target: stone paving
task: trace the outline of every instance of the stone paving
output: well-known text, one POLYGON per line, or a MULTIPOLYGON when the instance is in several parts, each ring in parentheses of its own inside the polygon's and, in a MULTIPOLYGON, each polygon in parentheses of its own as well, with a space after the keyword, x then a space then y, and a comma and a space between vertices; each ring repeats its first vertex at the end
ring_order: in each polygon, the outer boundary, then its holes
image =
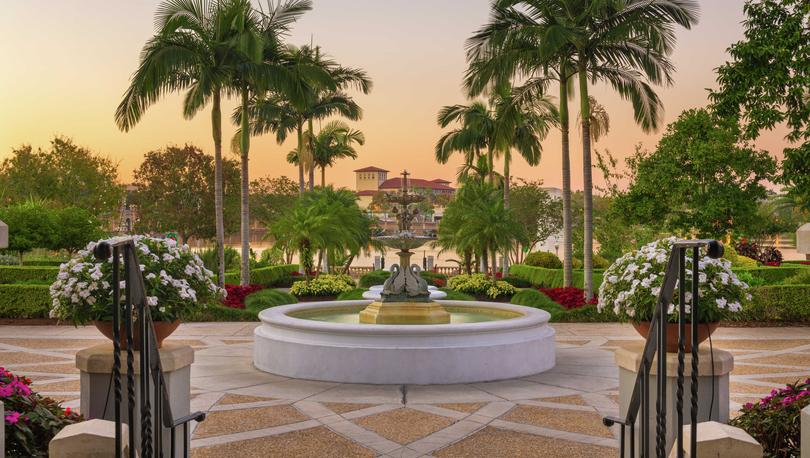
MULTIPOLYGON (((617 455, 616 432, 601 425, 602 416, 617 413, 618 372, 611 353, 618 347, 641 339, 630 326, 613 324, 554 324, 557 334, 557 366, 549 372, 520 379, 463 385, 424 386, 356 385, 291 379, 260 372, 252 367, 252 334, 255 323, 196 323, 182 325, 169 340, 192 345, 196 351, 192 372, 192 410, 208 411, 207 421, 195 426, 191 442, 192 457, 238 456, 242 458, 276 456, 315 457, 484 457, 507 456, 536 457, 613 457, 617 455)), ((771 390, 810 375, 810 328, 721 328, 713 337, 713 346, 734 352, 735 364, 730 386, 732 416, 742 404, 767 394, 771 390)), ((0 326, 0 365, 32 378, 37 390, 78 409, 79 380, 73 361, 76 350, 104 340, 94 328, 61 326, 0 326)))

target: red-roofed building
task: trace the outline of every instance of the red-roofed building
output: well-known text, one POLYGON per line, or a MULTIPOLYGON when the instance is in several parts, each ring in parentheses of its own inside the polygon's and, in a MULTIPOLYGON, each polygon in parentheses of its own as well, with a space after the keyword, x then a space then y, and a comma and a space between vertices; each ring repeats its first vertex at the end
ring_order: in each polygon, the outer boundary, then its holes
MULTIPOLYGON (((394 192, 400 190, 402 185, 402 177, 387 178, 389 171, 378 167, 370 166, 355 170, 356 176, 356 193, 359 198, 359 203, 361 207, 367 208, 375 195, 381 192, 394 192)), ((456 189, 450 186, 451 182, 440 178, 430 180, 408 177, 408 189, 429 191, 436 194, 453 195, 456 189)))

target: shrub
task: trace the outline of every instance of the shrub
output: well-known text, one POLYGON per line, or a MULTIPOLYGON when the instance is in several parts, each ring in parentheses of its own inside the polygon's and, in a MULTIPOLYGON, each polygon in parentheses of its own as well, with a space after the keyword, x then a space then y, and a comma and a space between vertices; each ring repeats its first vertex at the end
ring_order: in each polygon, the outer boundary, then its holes
POLYGON ((390 276, 390 272, 385 270, 375 270, 365 274, 360 277, 359 282, 359 286, 363 288, 368 288, 375 285, 379 285, 384 283, 390 276))
POLYGON ((568 310, 563 313, 556 316, 554 321, 561 322, 617 322, 622 320, 608 308, 605 308, 601 310, 595 305, 586 305, 582 307, 568 310))
POLYGON ((765 456, 784 457, 797 457, 800 453, 801 422, 800 418, 802 409, 810 404, 810 377, 802 382, 798 381, 779 390, 772 390, 771 394, 754 403, 746 403, 741 410, 741 414, 730 421, 731 425, 742 428, 762 445, 765 456))
POLYGON ((47 397, 41 396, 30 389, 31 380, 25 377, 15 375, 0 366, 0 399, 4 405, 5 449, 7 456, 27 456, 32 457, 47 456, 49 443, 60 430, 66 426, 83 420, 81 416, 67 408, 62 408, 59 402, 47 397))
POLYGON ((363 300, 362 294, 367 290, 363 288, 354 288, 350 290, 342 293, 337 296, 336 300, 363 300))
POLYGON ((278 286, 283 282, 289 282, 289 285, 292 285, 292 279, 289 278, 293 272, 297 272, 298 268, 298 264, 287 264, 289 265, 284 265, 265 267, 257 269, 251 271, 251 282, 257 284, 267 287, 278 286))
MULTIPOLYGON (((574 287, 565 287, 561 288, 541 288, 540 292, 546 295, 553 301, 561 306, 565 309, 572 309, 581 307, 586 304, 584 290, 574 287)), ((588 304, 595 305, 599 300, 594 296, 588 304)))
POLYGON ((583 261, 581 259, 574 257, 572 259, 572 268, 575 269, 582 269, 584 265, 583 261))
POLYGON ((752 300, 744 304, 742 311, 734 316, 733 320, 746 321, 763 321, 774 322, 805 323, 810 322, 810 309, 807 302, 810 295, 810 285, 766 285, 751 289, 752 300))
POLYGON ((753 275, 749 272, 745 271, 738 271, 736 273, 739 280, 747 284, 751 287, 755 287, 764 285, 766 283, 764 279, 753 275))
POLYGON ((226 294, 222 301, 223 305, 230 308, 241 309, 246 309, 245 300, 247 296, 260 290, 264 287, 254 284, 243 286, 230 284, 226 284, 225 287, 226 294))
POLYGON ((783 282, 784 284, 797 285, 799 284, 810 285, 810 269, 802 269, 793 276, 788 278, 783 282))
POLYGON ((425 279, 428 285, 439 287, 443 287, 447 285, 448 277, 445 275, 440 273, 429 271, 420 271, 420 276, 425 279))
POLYGON ((201 322, 258 321, 258 314, 250 310, 231 308, 219 304, 211 303, 183 311, 182 320, 186 322, 201 322))
POLYGON ((244 304, 246 309, 254 312, 258 312, 265 309, 281 305, 297 303, 297 299, 292 295, 279 291, 271 289, 264 289, 248 295, 244 300, 244 304))
POLYGON ((803 266, 794 264, 794 265, 771 267, 766 266, 744 269, 734 269, 735 273, 747 272, 756 277, 763 279, 765 283, 771 285, 784 283, 783 282, 787 279, 794 276, 807 268, 803 266))
MULTIPOLYGON (((224 293, 213 281, 214 274, 204 266, 200 258, 185 246, 180 246, 172 239, 161 239, 144 236, 134 236, 133 239, 144 280, 146 303, 150 306, 153 319, 157 321, 172 321, 180 318, 185 309, 216 300, 224 293)), ((110 262, 96 260, 92 252, 97 243, 92 242, 67 263, 61 266, 55 282, 51 285, 50 292, 53 300, 51 312, 52 317, 81 324, 94 320, 106 320, 111 318, 112 278, 112 266, 110 262)))
POLYGON ((540 251, 542 252, 530 252, 525 258, 523 264, 530 266, 554 269, 559 269, 563 267, 562 261, 553 253, 540 251))
POLYGON ((354 283, 349 276, 343 275, 331 275, 326 274, 320 275, 309 281, 296 281, 291 288, 290 293, 297 297, 306 296, 336 296, 340 294, 354 289, 354 283))
POLYGON ((607 269, 610 265, 612 263, 602 256, 595 253, 592 258, 592 268, 597 269, 607 269))
POLYGON ((0 253, 0 265, 5 266, 14 266, 19 265, 19 257, 17 256, 9 255, 11 254, 0 253))
MULTIPOLYGON (((227 246, 224 248, 225 262, 225 271, 239 270, 241 257, 238 251, 232 247, 227 246)), ((217 251, 216 246, 199 251, 198 255, 203 262, 206 268, 214 272, 217 272, 217 251)))
POLYGON ((731 262, 732 268, 748 268, 757 267, 758 263, 756 260, 746 256, 740 255, 736 250, 733 245, 729 244, 729 245, 724 246, 724 253, 723 258, 728 260, 731 262))
POLYGON ((750 241, 746 238, 742 238, 734 244, 734 248, 737 254, 743 256, 753 259, 758 260, 760 256, 761 249, 757 243, 750 241))
POLYGON ((521 278, 509 275, 503 278, 503 280, 508 283, 517 288, 529 288, 532 286, 530 282, 521 278))
POLYGON ((510 302, 513 304, 526 306, 544 310, 551 314, 552 318, 564 312, 563 306, 561 306, 546 295, 534 289, 526 289, 518 292, 513 296, 510 302))
POLYGON ((777 266, 781 264, 783 257, 782 253, 778 249, 774 247, 765 247, 762 251, 758 260, 764 264, 767 265, 777 266))
POLYGON ((0 284, 0 318, 47 318, 51 305, 51 299, 48 285, 0 284))
POLYGON ((0 266, 0 284, 7 284, 31 281, 38 281, 49 284, 55 281, 59 272, 59 267, 43 266, 0 266))
POLYGON ((447 288, 441 288, 447 295, 445 299, 446 300, 472 301, 476 299, 476 298, 468 294, 447 288))
MULTIPOLYGON (((23 259, 23 266, 37 266, 41 267, 45 266, 54 267, 58 267, 62 264, 69 261, 66 259, 23 259)), ((11 265, 10 263, 5 265, 11 265)))
MULTIPOLYGON (((510 267, 509 275, 530 282, 533 287, 555 288, 564 286, 562 269, 548 269, 540 267, 535 267, 518 264, 510 267)), ((582 287, 584 282, 584 272, 575 270, 572 273, 572 282, 573 286, 582 287)), ((603 275, 602 271, 594 270, 593 275, 593 279, 594 287, 598 287, 602 282, 603 275)))
MULTIPOLYGON (((653 315, 657 298, 663 283, 665 272, 675 238, 671 237, 649 243, 638 250, 627 253, 618 259, 604 273, 604 280, 599 290, 600 302, 598 308, 602 311, 606 306, 621 318, 633 321, 650 321, 653 315)), ((740 281, 731 269, 729 261, 703 256, 699 263, 700 306, 699 311, 700 322, 715 322, 741 310, 743 302, 751 299, 747 291, 748 285, 740 281)), ((668 316, 668 321, 677 321, 679 293, 676 287, 668 316)), ((692 271, 692 257, 686 256, 686 276, 690 279, 692 271)), ((691 302, 691 292, 687 291, 685 295, 687 303, 685 308, 688 313, 691 302)))
POLYGON ((471 275, 459 275, 450 279, 448 287, 453 290, 468 294, 484 296, 494 299, 504 296, 511 296, 517 291, 514 286, 504 281, 499 281, 488 277, 483 274, 475 274, 471 275))

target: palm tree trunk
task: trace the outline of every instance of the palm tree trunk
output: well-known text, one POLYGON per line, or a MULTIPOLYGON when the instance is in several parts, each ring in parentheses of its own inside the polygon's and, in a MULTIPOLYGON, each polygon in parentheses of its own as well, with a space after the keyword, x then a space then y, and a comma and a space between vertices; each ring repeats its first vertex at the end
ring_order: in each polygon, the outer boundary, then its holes
POLYGON ((570 287, 572 284, 572 220, 571 197, 571 178, 569 128, 569 118, 568 99, 567 76, 565 72, 561 70, 559 111, 562 141, 562 193, 563 215, 563 278, 565 287, 570 287))
POLYGON ((487 275, 489 271, 488 252, 487 247, 483 245, 482 249, 481 258, 481 269, 483 274, 487 275))
POLYGON ((495 184, 494 165, 494 149, 489 146, 487 154, 488 173, 489 183, 491 184, 495 184))
POLYGON ((299 191, 299 194, 303 194, 305 191, 304 170, 303 159, 303 148, 304 144, 303 139, 303 123, 299 120, 297 127, 298 147, 297 145, 298 151, 299 191))
POLYGON ((492 275, 494 279, 497 275, 498 269, 497 250, 493 247, 490 251, 491 251, 492 261, 492 275))
POLYGON ((585 64, 581 62, 579 70, 579 75, 583 150, 583 199, 584 221, 584 247, 583 260, 585 300, 589 301, 593 296, 592 271, 593 241, 592 212, 592 174, 590 128, 590 111, 588 95, 587 76, 585 64))
POLYGON ((315 171, 314 156, 313 139, 314 141, 313 126, 313 121, 311 117, 308 121, 308 155, 309 159, 308 162, 309 184, 309 189, 311 192, 314 188, 314 173, 315 171))
MULTIPOLYGON (((510 173, 511 151, 508 147, 504 153, 504 207, 508 209, 510 204, 510 173)), ((510 250, 508 247, 503 254, 504 259, 503 274, 505 277, 508 272, 510 260, 510 250)))
POLYGON ((249 128, 248 105, 249 92, 247 87, 243 85, 242 90, 241 143, 241 152, 241 267, 240 284, 243 286, 250 284, 250 240, 249 197, 249 168, 248 164, 250 133, 249 128))
POLYGON ((325 166, 322 166, 321 169, 321 187, 325 187, 326 186, 325 181, 325 166))
POLYGON ((223 174, 222 151, 222 131, 221 108, 221 98, 219 90, 215 90, 213 95, 212 108, 212 126, 215 154, 215 175, 214 179, 215 209, 216 240, 217 258, 217 283, 220 288, 224 286, 225 270, 224 239, 223 194, 223 174))

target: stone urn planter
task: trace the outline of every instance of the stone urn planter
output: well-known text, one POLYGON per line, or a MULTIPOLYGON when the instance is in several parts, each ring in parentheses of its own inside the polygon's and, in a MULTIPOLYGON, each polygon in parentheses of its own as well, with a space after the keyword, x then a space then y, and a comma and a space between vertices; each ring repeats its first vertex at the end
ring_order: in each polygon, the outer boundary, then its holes
MULTIPOLYGON (((180 324, 180 320, 176 320, 171 322, 157 321, 153 322, 155 335, 157 342, 158 348, 162 348, 162 342, 178 328, 180 324)), ((112 341, 114 336, 112 322, 110 321, 93 321, 94 326, 106 337, 112 341)), ((133 349, 139 352, 142 348, 138 324, 137 322, 133 324, 133 349)), ((122 324, 120 328, 120 338, 119 340, 122 351, 127 349, 126 332, 125 326, 122 324)))
MULTIPOLYGON (((667 323, 667 332, 666 351, 669 353, 678 353, 678 340, 679 328, 678 323, 667 323)), ((719 322, 711 323, 698 323, 698 344, 702 343, 710 337, 719 326, 719 322)), ((633 322, 632 324, 635 329, 642 337, 646 339, 650 330, 650 321, 643 321, 641 322, 633 322)), ((685 323, 685 352, 691 352, 691 323, 685 323)))

